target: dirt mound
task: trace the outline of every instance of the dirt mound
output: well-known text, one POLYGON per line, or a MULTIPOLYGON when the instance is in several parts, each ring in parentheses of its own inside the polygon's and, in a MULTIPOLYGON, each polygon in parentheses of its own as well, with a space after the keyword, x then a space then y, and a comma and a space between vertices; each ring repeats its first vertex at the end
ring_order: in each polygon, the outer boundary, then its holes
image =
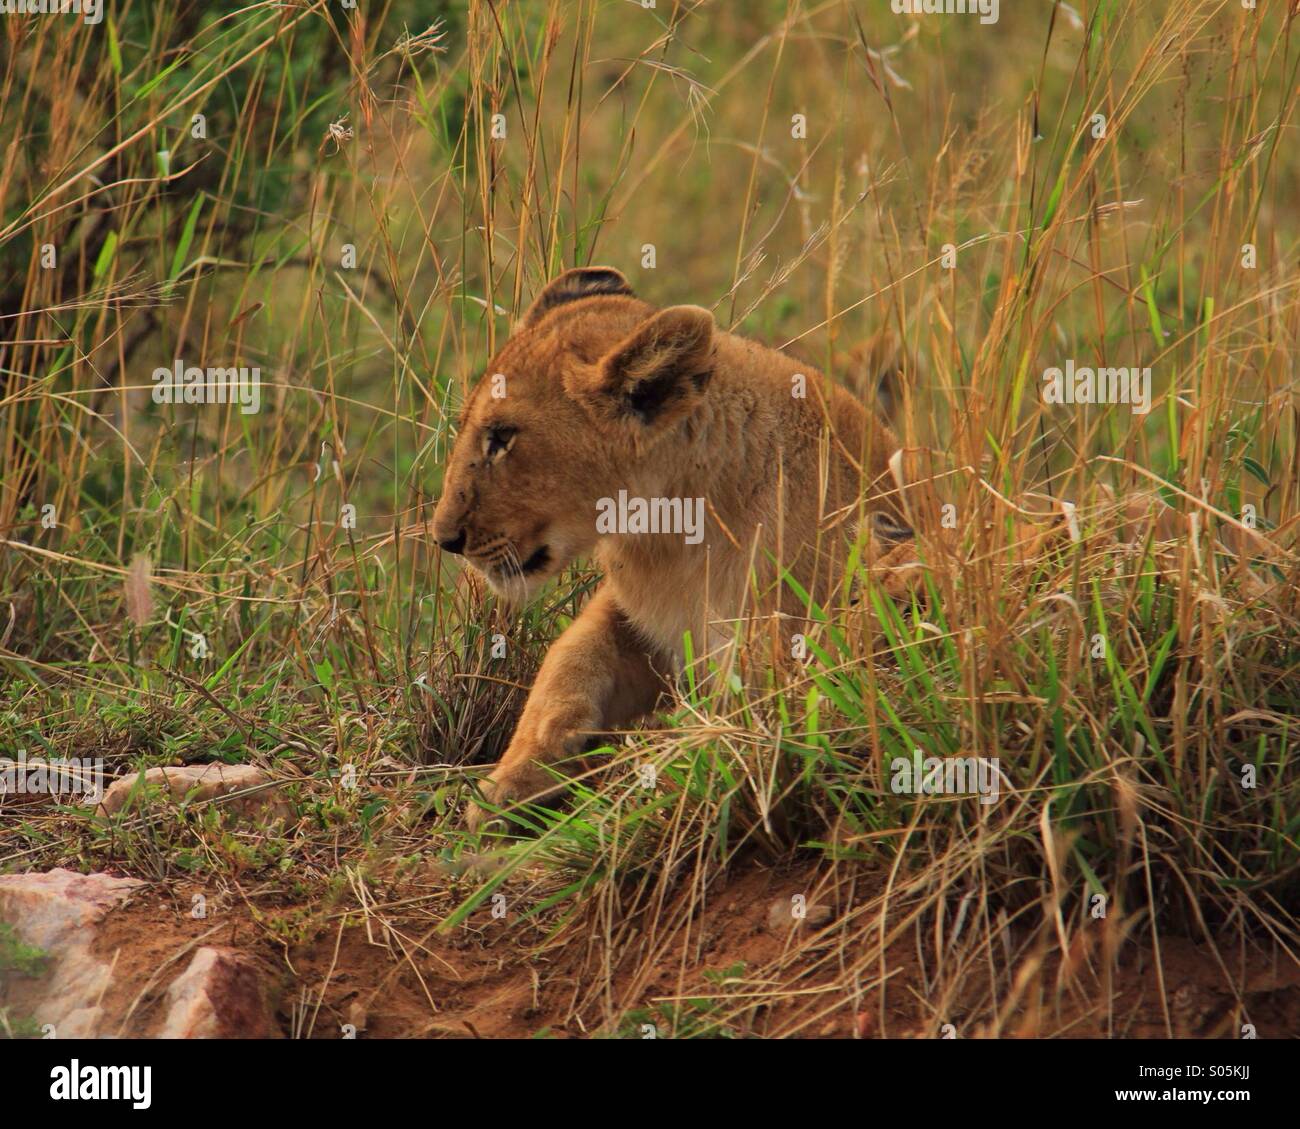
POLYGON ((1163 941, 1158 952, 1132 945, 1121 955, 1106 991, 1095 953, 1033 953, 996 974, 972 972, 966 992, 942 1005, 951 1028, 935 1022, 931 974, 912 939, 893 946, 878 985, 842 984, 835 957, 854 907, 811 897, 816 868, 782 871, 756 866, 730 876, 655 964, 630 956, 611 969, 600 1004, 590 1002, 592 944, 558 940, 526 919, 486 907, 449 932, 425 917, 375 905, 369 914, 281 904, 274 915, 245 901, 209 900, 196 888, 160 887, 103 874, 83 876, 64 871, 0 879, 0 914, 25 906, 24 935, 45 941, 52 964, 41 977, 10 977, 0 1002, 8 1013, 62 1024, 60 1032, 126 1036, 351 1038, 759 1035, 831 1037, 969 1037, 991 1031, 987 1000, 991 977, 1019 987, 1000 1020, 1000 1032, 1022 1036, 1241 1037, 1244 1014, 1262 1038, 1300 1030, 1300 974, 1289 961, 1253 957, 1235 978, 1207 949, 1178 938, 1163 941), (777 989, 764 990, 765 970, 785 968, 777 989), (61 914, 65 925, 77 917, 77 930, 39 927, 61 914), (789 976, 791 959, 801 962, 801 975, 789 976))

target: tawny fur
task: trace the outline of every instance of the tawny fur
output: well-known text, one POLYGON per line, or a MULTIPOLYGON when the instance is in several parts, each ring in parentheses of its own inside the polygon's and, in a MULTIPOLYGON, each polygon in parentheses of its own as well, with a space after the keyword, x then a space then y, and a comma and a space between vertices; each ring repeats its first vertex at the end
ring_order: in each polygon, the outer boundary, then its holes
MULTIPOLYGON (((690 631, 697 653, 727 645, 738 617, 779 616, 785 630, 798 629, 808 609, 779 574, 778 562, 818 604, 835 599, 853 538, 870 513, 884 511, 900 521, 887 462, 900 446, 891 431, 857 400, 804 363, 715 327, 711 314, 694 306, 658 309, 634 297, 622 276, 606 267, 567 272, 545 289, 468 398, 433 523, 438 542, 463 553, 499 593, 520 602, 573 559, 593 557, 604 575, 599 590, 547 654, 505 756, 486 782, 484 793, 495 806, 542 796, 556 787, 544 765, 580 752, 593 734, 624 726, 652 709, 681 657, 683 634, 690 631), (705 499, 704 540, 692 546, 681 533, 597 534, 597 503, 622 491, 630 497, 705 499), (518 570, 545 546, 545 564, 523 576, 518 570)), ((467 818, 476 827, 485 813, 474 805, 467 818)))

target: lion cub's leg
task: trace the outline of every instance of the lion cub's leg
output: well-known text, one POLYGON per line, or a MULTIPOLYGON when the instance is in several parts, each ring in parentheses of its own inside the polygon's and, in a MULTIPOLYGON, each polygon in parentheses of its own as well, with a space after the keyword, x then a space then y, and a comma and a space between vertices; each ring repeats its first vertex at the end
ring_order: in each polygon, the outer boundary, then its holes
MULTIPOLYGON (((588 738, 601 730, 619 727, 652 710, 666 683, 607 588, 595 595, 547 653, 507 751, 482 787, 485 798, 495 805, 541 798, 556 789, 554 779, 542 766, 548 762, 581 753, 588 738)), ((467 812, 467 826, 475 830, 489 814, 473 803, 467 812)))
POLYGON ((871 564, 871 571, 887 595, 896 598, 907 598, 914 594, 923 592, 926 567, 919 558, 917 545, 913 539, 893 546, 871 564))

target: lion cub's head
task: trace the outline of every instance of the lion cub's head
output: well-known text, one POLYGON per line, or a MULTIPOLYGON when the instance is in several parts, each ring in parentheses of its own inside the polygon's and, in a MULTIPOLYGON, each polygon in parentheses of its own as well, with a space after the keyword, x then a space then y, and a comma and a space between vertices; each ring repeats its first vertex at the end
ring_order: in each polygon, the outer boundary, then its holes
POLYGON ((595 548, 597 501, 623 490, 649 489, 656 463, 671 457, 666 439, 702 402, 713 366, 714 322, 709 310, 683 305, 658 311, 634 297, 625 277, 609 267, 568 270, 544 289, 508 341, 489 364, 466 402, 434 518, 434 534, 442 549, 463 555, 501 595, 524 600, 565 565, 595 548))

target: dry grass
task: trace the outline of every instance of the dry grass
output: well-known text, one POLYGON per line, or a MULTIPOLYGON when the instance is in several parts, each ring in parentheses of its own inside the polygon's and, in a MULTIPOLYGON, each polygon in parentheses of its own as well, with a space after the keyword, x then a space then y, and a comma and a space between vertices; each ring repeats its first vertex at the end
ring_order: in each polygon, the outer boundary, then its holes
POLYGON ((127 1, 97 29, 54 18, 0 23, 0 388, 0 754, 104 756, 111 771, 192 760, 258 761, 293 782, 302 819, 281 835, 231 827, 216 814, 135 818, 109 829, 71 811, 0 804, 0 867, 100 866, 232 892, 272 934, 286 905, 303 937, 377 920, 404 937, 457 927, 503 890, 527 916, 519 947, 575 971, 565 1017, 621 1032, 668 975, 678 988, 656 1014, 680 1033, 811 1034, 844 1008, 891 1034, 887 985, 899 946, 919 953, 922 1014, 935 1026, 959 1011, 982 1034, 1048 1032, 1047 1012, 1078 996, 1114 1024, 1114 973, 1126 952, 1180 934, 1206 943, 1234 992, 1255 962, 1295 963, 1300 897, 1297 578, 1297 162, 1292 136, 1297 56, 1290 6, 1191 2, 1006 5, 999 24, 890 15, 887 4, 471 4, 431 22, 427 3, 250 5, 233 12, 127 1), (722 324, 796 351, 869 391, 881 356, 898 350, 893 420, 924 473, 912 505, 956 520, 927 538, 923 597, 895 602, 862 570, 862 601, 824 609, 812 664, 779 669, 760 640, 730 672, 690 671, 662 725, 609 746, 581 771, 566 809, 536 812, 534 837, 484 845, 456 830, 473 767, 499 755, 541 654, 595 583, 576 568, 535 607, 511 618, 441 557, 424 531, 460 399, 537 285, 565 265, 618 265, 650 300, 710 305, 722 324), (755 865, 794 867, 831 920, 796 933, 777 958, 709 978, 700 916, 733 876, 755 865), (892 794, 888 762, 915 749, 999 758, 1006 779, 999 804, 892 794), (263 411, 153 404, 150 373, 180 357, 190 364, 261 366, 263 411), (1068 360, 1152 369, 1152 411, 1044 404, 1041 373, 1068 360), (427 864, 442 878, 402 893, 427 864))

